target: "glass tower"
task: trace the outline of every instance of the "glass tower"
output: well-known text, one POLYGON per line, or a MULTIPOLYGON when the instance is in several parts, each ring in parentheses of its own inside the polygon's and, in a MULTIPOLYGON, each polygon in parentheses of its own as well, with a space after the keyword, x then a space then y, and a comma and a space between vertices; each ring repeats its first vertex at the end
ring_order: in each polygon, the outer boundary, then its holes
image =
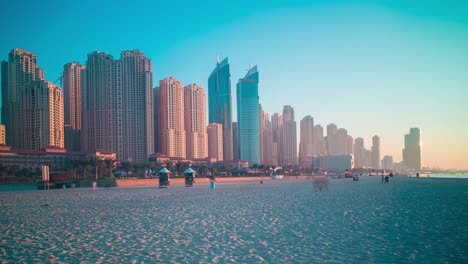
POLYGON ((232 138, 232 122, 231 89, 230 72, 228 58, 226 58, 221 62, 218 61, 216 67, 209 77, 208 82, 209 119, 209 123, 217 123, 222 124, 223 130, 223 152, 224 160, 229 161, 233 159, 232 138))
POLYGON ((245 77, 237 82, 237 107, 238 129, 238 139, 240 159, 248 161, 250 165, 257 164, 260 162, 260 148, 259 117, 258 112, 259 102, 258 89, 259 77, 256 65, 249 70, 245 77))

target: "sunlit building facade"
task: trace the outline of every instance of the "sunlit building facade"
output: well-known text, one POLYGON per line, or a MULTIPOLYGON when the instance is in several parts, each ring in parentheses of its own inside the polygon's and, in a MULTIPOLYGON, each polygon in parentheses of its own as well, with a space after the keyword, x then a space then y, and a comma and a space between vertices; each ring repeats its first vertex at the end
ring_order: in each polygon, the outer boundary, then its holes
POLYGON ((48 81, 39 80, 30 82, 27 88, 23 89, 21 93, 21 107, 20 122, 22 129, 20 144, 18 149, 38 150, 50 147, 64 148, 64 109, 63 94, 61 88, 48 81))
POLYGON ((223 156, 224 160, 228 161, 233 159, 232 125, 232 105, 231 90, 230 69, 227 57, 222 62, 217 61, 216 67, 208 78, 208 89, 209 111, 209 123, 218 123, 223 125, 223 156))
POLYGON ((206 91, 197 84, 190 84, 184 88, 184 108, 185 114, 184 118, 185 120, 186 142, 186 157, 189 159, 195 159, 206 158, 208 154, 207 138, 207 134, 206 130, 207 126, 206 117, 206 91))
POLYGON ((2 97, 2 107, 1 111, 2 117, 2 121, 6 128, 6 144, 16 149, 20 149, 22 146, 23 130, 21 122, 20 123, 22 110, 21 101, 22 92, 28 87, 30 87, 30 82, 37 80, 44 80, 44 71, 38 65, 37 55, 29 51, 21 49, 13 49, 9 54, 8 61, 3 61, 1 65, 2 77, 1 83, 2 97))
POLYGON ((249 162, 249 164, 260 164, 260 147, 259 114, 258 116, 259 100, 258 91, 259 75, 256 66, 249 70, 244 78, 240 79, 237 85, 237 108, 238 130, 238 142, 239 146, 240 160, 245 160, 249 162))
POLYGON ((162 154, 168 157, 186 158, 186 142, 184 98, 184 84, 173 77, 169 77, 159 81, 160 92, 159 99, 160 99, 159 108, 159 145, 161 154, 162 154))
POLYGON ((380 137, 376 135, 374 137, 373 135, 372 141, 373 143, 371 149, 371 167, 375 169, 380 169, 380 160, 381 162, 380 155, 380 137))
POLYGON ((420 171, 421 169, 421 137, 419 128, 411 128, 410 133, 405 135, 404 138, 403 161, 403 162, 408 168, 413 170, 420 171))
POLYGON ((223 130, 222 132, 223 127, 221 124, 215 123, 210 123, 207 128, 208 138, 208 157, 216 160, 217 161, 223 161, 223 144, 223 130))
POLYGON ((298 165, 297 148, 297 127, 294 116, 294 110, 291 106, 287 105, 283 107, 283 111, 282 138, 282 165, 298 165))
POLYGON ((64 65, 63 74, 64 105, 65 138, 65 148, 70 151, 81 151, 81 147, 82 107, 82 73, 86 66, 81 65, 77 62, 72 62, 64 65))
POLYGON ((309 115, 303 118, 300 122, 300 132, 299 155, 299 163, 307 167, 311 164, 308 162, 314 154, 313 137, 313 133, 314 123, 313 118, 309 115))
POLYGON ((98 151, 115 152, 119 161, 146 162, 149 155, 153 153, 154 143, 152 73, 152 61, 138 50, 122 51, 120 60, 115 60, 111 55, 101 52, 89 53, 83 77, 83 91, 82 106, 83 110, 82 121, 82 147, 84 152, 94 152, 98 151))

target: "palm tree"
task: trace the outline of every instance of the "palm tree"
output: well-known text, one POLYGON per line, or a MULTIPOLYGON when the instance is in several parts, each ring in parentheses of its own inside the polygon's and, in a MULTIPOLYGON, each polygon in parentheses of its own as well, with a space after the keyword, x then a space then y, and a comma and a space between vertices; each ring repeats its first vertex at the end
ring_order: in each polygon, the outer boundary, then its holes
POLYGON ((199 167, 199 174, 202 175, 206 175, 206 171, 208 167, 206 164, 201 164, 199 167))
POLYGON ((148 166, 151 171, 151 177, 153 176, 156 171, 158 171, 159 167, 160 167, 159 164, 159 163, 154 162, 150 162, 148 165, 148 166))
POLYGON ((140 168, 139 164, 135 163, 133 163, 133 165, 132 163, 130 167, 133 175, 134 172, 137 176, 138 178, 139 174, 140 168))
POLYGON ((258 168, 261 175, 263 171, 264 173, 265 165, 261 164, 257 166, 259 167, 258 168))
POLYGON ((210 169, 211 172, 213 176, 216 176, 218 172, 218 168, 216 166, 212 166, 210 169))
POLYGON ((232 173, 233 167, 231 164, 226 164, 225 169, 226 175, 230 175, 232 173))
POLYGON ((178 176, 178 174, 181 170, 183 165, 182 163, 178 161, 177 163, 176 161, 175 168, 175 175, 178 176))
POLYGON ((90 163, 89 164, 89 160, 85 159, 82 160, 78 163, 80 163, 80 167, 84 168, 83 169, 83 179, 86 179, 87 177, 87 167, 88 167, 90 163))
POLYGON ((70 161, 70 165, 73 171, 73 176, 74 180, 76 180, 76 176, 77 168, 81 166, 81 161, 76 159, 71 159, 70 161))
POLYGON ((97 182, 99 175, 99 170, 104 164, 102 157, 97 156, 93 156, 90 160, 90 162, 95 168, 95 179, 97 182))
POLYGON ((149 168, 149 164, 147 163, 140 163, 139 162, 138 167, 140 174, 143 178, 147 178, 147 172, 149 168))
POLYGON ((256 163, 255 162, 252 166, 253 170, 254 168, 254 173, 257 174, 257 172, 258 164, 256 163))
POLYGON ((106 168, 108 169, 109 173, 109 177, 112 178, 113 178, 112 170, 114 165, 114 163, 115 161, 111 159, 105 159, 104 162, 106 168))
POLYGON ((128 180, 128 172, 129 172, 131 168, 131 164, 128 162, 121 162, 121 165, 122 167, 125 172, 126 177, 128 180))

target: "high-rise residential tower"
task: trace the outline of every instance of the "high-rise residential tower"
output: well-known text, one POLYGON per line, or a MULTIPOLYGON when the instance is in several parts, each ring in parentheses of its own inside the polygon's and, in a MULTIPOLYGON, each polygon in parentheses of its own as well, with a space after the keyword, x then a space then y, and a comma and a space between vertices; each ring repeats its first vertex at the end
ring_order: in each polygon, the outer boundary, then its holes
POLYGON ((283 159, 282 144, 282 133, 283 119, 281 114, 279 113, 274 113, 271 118, 272 126, 272 139, 273 143, 272 146, 273 154, 272 152, 273 158, 273 164, 271 165, 277 165, 275 166, 282 164, 283 159))
POLYGON ((310 161, 314 154, 314 148, 313 143, 314 139, 313 135, 314 125, 313 118, 309 115, 303 118, 300 122, 300 132, 299 155, 299 163, 304 166, 308 167, 311 163, 310 161))
POLYGON ((19 122, 22 128, 21 139, 19 143, 19 148, 24 149, 39 150, 51 146, 59 148, 64 148, 64 107, 63 96, 61 88, 47 81, 41 80, 37 80, 29 83, 28 87, 22 90, 21 95, 21 112, 19 122))
POLYGON ((2 121, 6 128, 6 144, 14 148, 19 149, 21 148, 22 135, 23 131, 22 125, 19 121, 21 118, 21 95, 24 90, 29 87, 31 82, 35 80, 44 80, 44 73, 43 69, 39 68, 36 55, 29 51, 18 49, 13 49, 9 54, 8 61, 2 61, 2 79, 1 83, 2 91, 2 121))
POLYGON ((184 101, 185 103, 184 108, 185 114, 184 118, 185 120, 186 142, 186 156, 190 159, 195 159, 206 158, 208 155, 207 135, 206 128, 207 130, 206 113, 206 91, 197 84, 190 84, 184 88, 184 101))
POLYGON ((158 85, 157 87, 153 88, 153 116, 154 136, 154 140, 153 138, 154 144, 154 153, 160 153, 159 142, 159 102, 160 90, 158 85))
POLYGON ((380 169, 380 160, 381 162, 380 155, 380 140, 379 136, 376 135, 372 137, 372 140, 373 144, 371 150, 371 164, 372 168, 376 169, 380 169))
POLYGON ((115 60, 111 55, 100 52, 94 52, 88 55, 87 63, 84 72, 82 107, 83 111, 82 145, 85 152, 94 152, 98 150, 116 152, 118 161, 145 162, 148 156, 153 153, 154 143, 152 73, 152 61, 138 50, 122 51, 120 60, 115 60))
POLYGON ((327 126, 326 146, 328 156, 329 155, 338 155, 340 151, 339 152, 338 141, 338 132, 337 125, 333 123, 332 123, 328 125, 327 126))
POLYGON ((237 84, 237 108, 238 130, 238 138, 240 158, 241 160, 245 160, 249 162, 249 164, 260 164, 260 148, 259 115, 258 116, 259 100, 258 91, 259 75, 257 69, 257 65, 248 71, 245 77, 239 80, 237 84))
POLYGON ((404 138, 403 161, 404 164, 409 168, 417 171, 421 171, 421 139, 420 132, 419 128, 411 128, 410 133, 405 135, 404 138))
POLYGON ((207 128, 208 138, 208 157, 216 159, 216 161, 223 161, 223 138, 222 125, 220 124, 214 123, 210 123, 207 128))
POLYGON ((355 168, 361 168, 365 167, 365 156, 364 139, 360 137, 359 137, 355 139, 354 148, 354 158, 355 168))
POLYGON ((160 92, 159 115, 159 145, 161 153, 168 157, 173 157, 186 158, 186 141, 184 98, 184 87, 182 83, 173 77, 169 77, 159 81, 160 92))
POLYGON ((239 160, 239 151, 238 134, 238 129, 237 122, 232 122, 232 131, 233 137, 232 135, 233 141, 233 159, 235 160, 239 160))
POLYGON ((325 149, 325 144, 323 134, 323 127, 320 125, 316 125, 314 126, 313 135, 313 140, 314 156, 320 156, 325 155, 326 150, 325 149))
POLYGON ((347 135, 346 142, 346 153, 344 154, 349 154, 354 155, 354 140, 352 136, 351 135, 347 135))
POLYGON ((81 151, 81 146, 82 108, 82 73, 85 67, 76 62, 72 62, 64 65, 63 78, 64 102, 64 111, 65 133, 65 148, 70 151, 81 151))
POLYGON ((394 165, 393 161, 393 157, 391 156, 385 155, 387 156, 384 156, 381 162, 381 168, 387 170, 393 170, 394 165))
POLYGON ((217 61, 216 67, 208 78, 208 89, 209 111, 209 123, 220 123, 223 127, 223 158, 228 161, 233 159, 232 127, 232 108, 231 89, 230 70, 228 60, 226 57, 222 62, 217 61))
POLYGON ((260 128, 260 147, 261 159, 260 163, 266 165, 273 165, 277 163, 273 160, 273 156, 274 148, 273 150, 272 131, 272 126, 270 118, 268 113, 264 111, 260 104, 259 108, 260 128))
POLYGON ((0 125, 0 145, 6 145, 6 136, 5 125, 0 125))
POLYGON ((348 142, 348 133, 346 129, 342 128, 341 128, 337 130, 336 143, 336 154, 340 155, 347 154, 351 154, 349 153, 348 152, 348 146, 347 148, 348 142))
POLYGON ((287 105, 283 109, 283 114, 282 137, 282 149, 283 155, 282 165, 298 165, 297 154, 297 128, 296 123, 294 117, 294 110, 291 106, 287 105))

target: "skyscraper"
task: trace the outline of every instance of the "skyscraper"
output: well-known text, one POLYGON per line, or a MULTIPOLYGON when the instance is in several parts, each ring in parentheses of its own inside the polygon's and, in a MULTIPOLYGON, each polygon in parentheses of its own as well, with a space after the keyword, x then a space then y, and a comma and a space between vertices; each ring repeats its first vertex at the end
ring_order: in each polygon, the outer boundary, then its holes
POLYGON ((208 136, 208 157, 216 159, 218 161, 223 161, 223 138, 222 125, 220 124, 214 123, 210 123, 208 126, 207 130, 208 136))
POLYGON ((313 118, 309 115, 303 118, 300 122, 300 133, 299 156, 299 161, 301 165, 307 166, 311 164, 311 158, 314 154, 313 139, 314 141, 313 135, 314 125, 313 118))
POLYGON ((81 146, 82 108, 82 71, 86 68, 77 62, 72 62, 64 65, 63 78, 64 100, 64 111, 65 133, 65 148, 70 151, 81 151, 81 146))
POLYGON ((365 156, 364 139, 360 137, 359 137, 355 139, 354 150, 354 154, 355 168, 361 168, 365 167, 365 156))
POLYGON ((297 128, 296 123, 294 117, 294 110, 291 106, 287 105, 283 107, 283 115, 282 138, 282 144, 283 160, 282 165, 298 165, 297 156, 297 128))
POLYGON ((197 84, 190 84, 184 88, 184 98, 185 106, 184 104, 185 116, 186 146, 186 154, 187 158, 192 159, 206 158, 208 155, 207 135, 206 108, 206 91, 197 84))
POLYGON ((20 149, 24 149, 39 150, 51 146, 60 148, 64 148, 64 119, 63 96, 61 88, 47 81, 41 80, 37 80, 29 83, 26 88, 21 91, 21 110, 19 123, 21 124, 22 131, 19 146, 20 149))
POLYGON ((245 160, 249 162, 249 164, 256 164, 260 163, 260 146, 259 117, 258 113, 259 103, 258 89, 259 75, 257 69, 257 65, 248 71, 245 77, 239 80, 237 84, 237 108, 238 130, 238 138, 240 158, 241 160, 245 160))
POLYGON ((354 155, 354 140, 352 136, 351 135, 347 135, 346 146, 346 153, 344 154, 349 154, 354 155))
POLYGON ((186 158, 186 141, 184 99, 184 87, 182 83, 173 77, 169 77, 159 81, 160 93, 159 116, 159 145, 161 153, 168 157, 175 157, 186 158))
POLYGON ((380 140, 379 136, 375 135, 372 139, 373 144, 371 150, 371 164, 372 168, 376 169, 380 169, 380 163, 381 159, 380 158, 380 140))
POLYGON ((273 150, 272 131, 272 126, 270 118, 268 113, 266 112, 259 105, 260 119, 260 145, 261 159, 260 164, 271 165, 276 163, 273 160, 273 156, 274 148, 273 150))
POLYGON ((2 121, 6 128, 6 144, 17 149, 21 148, 21 143, 23 130, 22 125, 19 121, 21 118, 21 97, 22 91, 26 89, 30 84, 31 81, 38 80, 44 80, 44 73, 43 69, 39 68, 37 61, 37 55, 33 54, 32 52, 20 49, 13 49, 9 54, 9 61, 2 61, 2 121))
POLYGON ((333 123, 327 125, 327 131, 326 142, 327 154, 330 155, 338 155, 339 153, 338 142, 338 138, 337 125, 333 123))
POLYGON ((272 144, 273 152, 273 157, 272 157, 274 162, 273 165, 278 165, 282 164, 283 159, 282 146, 282 130, 283 122, 282 115, 280 113, 276 113, 271 116, 272 123, 272 136, 273 146, 272 144))
POLYGON ((223 152, 224 160, 233 160, 232 127, 232 108, 230 71, 229 68, 228 58, 225 58, 221 63, 217 61, 216 67, 208 78, 208 89, 209 111, 209 123, 220 123, 223 127, 223 152))
POLYGON ((84 152, 94 152, 98 150, 116 152, 118 160, 134 162, 146 162, 148 155, 153 153, 154 142, 152 76, 152 61, 138 50, 122 51, 120 60, 115 60, 111 55, 100 52, 94 52, 88 55, 84 77, 82 102, 83 114, 82 144, 84 152))
POLYGON ((347 148, 348 142, 348 134, 346 129, 342 128, 341 128, 337 130, 337 136, 336 140, 337 148, 337 154, 340 155, 347 154, 351 154, 346 152, 348 152, 348 146, 347 148))
POLYGON ((405 144, 404 142, 403 157, 403 163, 409 168, 417 171, 421 171, 421 139, 420 132, 419 128, 411 128, 410 133, 405 135, 404 138, 405 144))
POLYGON ((0 125, 0 145, 6 145, 6 136, 5 125, 0 125))
POLYGON ((314 152, 314 156, 320 156, 325 155, 325 144, 323 134, 323 127, 320 125, 316 125, 314 126, 313 135, 313 142, 314 152))
POLYGON ((393 168, 393 158, 394 157, 390 156, 387 155, 383 157, 381 164, 381 168, 387 170, 392 170, 393 168))
POLYGON ((160 153, 159 142, 159 100, 160 90, 158 85, 157 87, 153 88, 153 113, 154 139, 153 138, 154 145, 154 153, 160 153))
POLYGON ((233 137, 232 135, 233 141, 233 159, 235 160, 239 160, 239 152, 238 135, 238 129, 237 122, 232 122, 232 131, 233 137))

